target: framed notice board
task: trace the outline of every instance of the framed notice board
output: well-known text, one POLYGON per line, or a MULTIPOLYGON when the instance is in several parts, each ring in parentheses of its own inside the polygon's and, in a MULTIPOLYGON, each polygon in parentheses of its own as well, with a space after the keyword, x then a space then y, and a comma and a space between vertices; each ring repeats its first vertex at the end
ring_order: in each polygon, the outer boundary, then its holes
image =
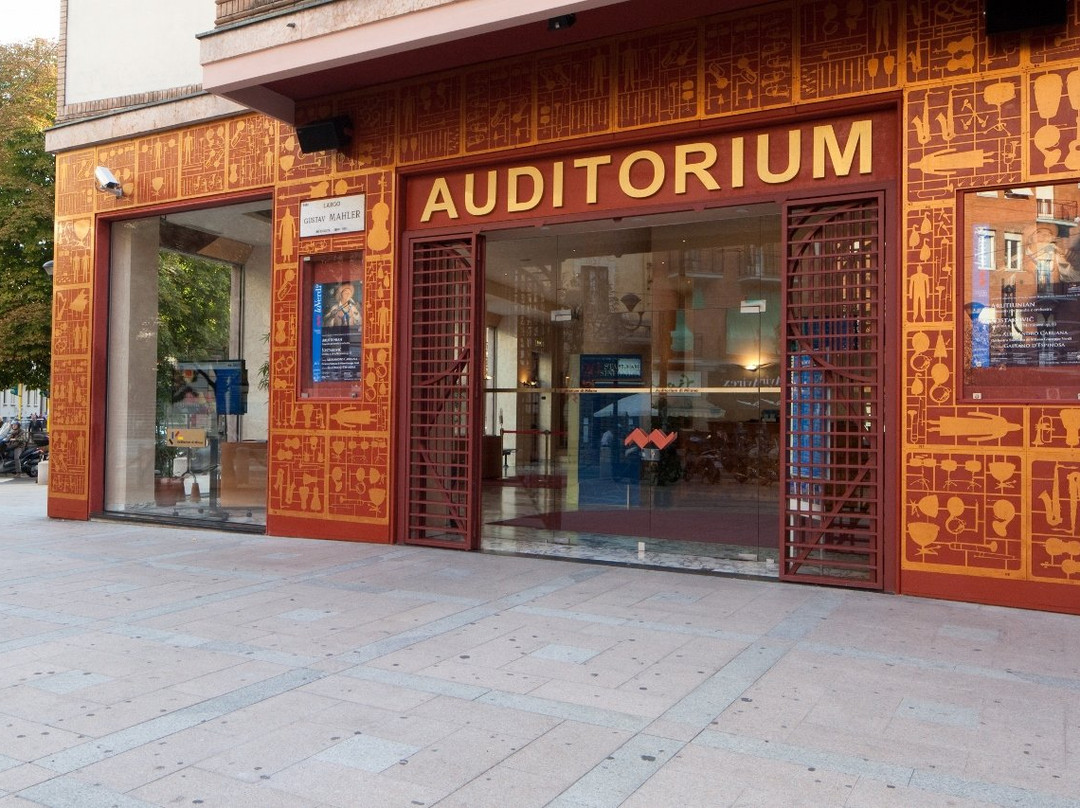
POLYGON ((310 398, 321 397, 359 397, 363 376, 363 353, 365 322, 364 311, 363 256, 360 251, 305 257, 303 263, 302 361, 301 396, 310 398))

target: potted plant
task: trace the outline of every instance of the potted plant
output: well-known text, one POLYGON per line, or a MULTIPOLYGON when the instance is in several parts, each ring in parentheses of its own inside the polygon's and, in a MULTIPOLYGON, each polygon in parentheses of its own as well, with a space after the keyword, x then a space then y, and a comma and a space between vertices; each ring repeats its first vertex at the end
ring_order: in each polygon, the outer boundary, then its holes
POLYGON ((175 474, 175 462, 179 449, 167 444, 164 430, 158 429, 155 447, 155 501, 157 505, 166 507, 176 505, 184 493, 183 479, 175 474))

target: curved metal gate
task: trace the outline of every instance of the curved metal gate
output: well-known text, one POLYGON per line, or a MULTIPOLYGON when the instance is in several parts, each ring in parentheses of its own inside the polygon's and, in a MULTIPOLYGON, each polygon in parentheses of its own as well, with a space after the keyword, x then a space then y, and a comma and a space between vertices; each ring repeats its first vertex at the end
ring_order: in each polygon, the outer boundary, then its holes
POLYGON ((483 329, 477 327, 476 310, 479 278, 477 237, 465 236, 412 241, 409 265, 411 276, 404 286, 406 296, 403 355, 408 366, 405 378, 404 403, 400 434, 399 519, 406 543, 474 549, 478 540, 479 498, 479 457, 474 437, 482 430, 479 373, 483 372, 482 345, 483 329))
POLYGON ((784 493, 781 577, 785 579, 882 589, 884 500, 883 481, 883 404, 884 348, 883 195, 874 195, 785 205, 786 236, 784 429, 786 448, 782 472, 784 493))

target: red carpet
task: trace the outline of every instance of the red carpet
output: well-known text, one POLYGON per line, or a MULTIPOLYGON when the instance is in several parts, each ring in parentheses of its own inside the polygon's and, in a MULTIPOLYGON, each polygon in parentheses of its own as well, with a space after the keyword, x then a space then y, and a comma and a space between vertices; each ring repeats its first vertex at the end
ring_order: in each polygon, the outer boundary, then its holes
POLYGON ((562 531, 631 536, 654 539, 733 544, 744 546, 775 545, 779 528, 778 515, 774 510, 762 509, 760 513, 751 511, 718 508, 709 510, 671 509, 634 509, 563 511, 532 515, 493 523, 500 525, 562 531))

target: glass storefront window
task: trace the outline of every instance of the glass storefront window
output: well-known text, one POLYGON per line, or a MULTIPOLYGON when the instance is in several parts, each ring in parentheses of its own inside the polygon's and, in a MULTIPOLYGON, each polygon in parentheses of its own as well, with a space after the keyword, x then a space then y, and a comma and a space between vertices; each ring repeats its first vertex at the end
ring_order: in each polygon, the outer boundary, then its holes
POLYGON ((706 567, 718 558, 775 559, 779 530, 781 256, 779 207, 769 204, 687 214, 645 217, 488 234, 485 259, 487 300, 483 452, 485 542, 591 544, 600 558, 606 547, 639 553, 646 561, 650 552, 701 557, 706 567))
POLYGON ((1080 389, 1080 187, 1075 183, 965 193, 963 198, 964 244, 964 393, 969 398, 988 400, 1077 399, 1080 389))
POLYGON ((112 225, 110 240, 109 360, 104 510, 115 514, 173 520, 209 520, 256 527, 265 525, 270 275, 270 202, 258 202, 123 221, 112 225))

